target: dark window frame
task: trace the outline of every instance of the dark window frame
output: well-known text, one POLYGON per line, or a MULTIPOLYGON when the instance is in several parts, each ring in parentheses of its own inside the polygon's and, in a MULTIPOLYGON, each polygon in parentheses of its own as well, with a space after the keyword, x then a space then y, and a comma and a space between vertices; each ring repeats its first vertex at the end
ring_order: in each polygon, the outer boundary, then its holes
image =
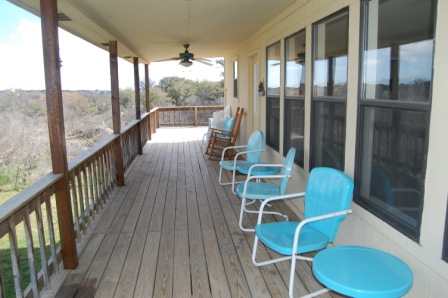
MULTIPOLYGON (((317 134, 315 122, 316 118, 316 106, 321 103, 345 104, 344 115, 345 119, 344 124, 344 131, 346 131, 347 100, 347 94, 343 97, 323 95, 325 96, 314 96, 314 87, 315 71, 316 71, 314 63, 315 59, 315 51, 317 44, 316 33, 317 29, 317 25, 325 22, 339 15, 346 13, 349 18, 350 12, 349 7, 344 7, 336 12, 312 24, 312 46, 311 57, 312 61, 311 76, 312 81, 311 88, 311 111, 310 145, 310 149, 309 168, 310 172, 314 167, 321 166, 316 164, 315 156, 317 150, 315 142, 316 140, 317 134)), ((344 170, 345 162, 345 137, 344 139, 344 149, 342 155, 342 160, 340 163, 342 167, 340 170, 344 170)), ((349 35, 349 22, 347 26, 347 39, 349 35)), ((348 59, 348 42, 347 44, 347 61, 348 59)), ((348 71, 348 64, 347 66, 347 73, 348 71)), ((347 18, 347 23, 349 20, 347 18)))
MULTIPOLYGON (((286 133, 290 131, 290 122, 287 121, 290 117, 288 113, 289 112, 287 107, 294 102, 301 102, 299 103, 303 108, 303 121, 302 125, 303 129, 303 134, 305 134, 305 128, 304 130, 305 122, 305 94, 306 90, 300 95, 288 95, 286 91, 287 85, 287 49, 288 51, 287 43, 288 39, 301 35, 303 35, 306 40, 306 31, 307 30, 303 29, 285 38, 284 42, 285 44, 284 55, 285 59, 284 64, 284 76, 285 80, 284 89, 285 89, 284 94, 284 117, 283 122, 284 126, 283 145, 283 156, 286 156, 288 151, 291 146, 290 141, 290 134, 286 133)), ((302 142, 302 148, 296 148, 297 152, 294 162, 303 169, 304 167, 304 145, 302 142)), ((305 78, 306 76, 306 69, 305 71, 305 78)), ((305 65, 302 66, 305 67, 305 65)))
MULTIPOLYGON (((364 116, 367 109, 388 109, 399 112, 420 112, 425 113, 425 132, 424 153, 422 157, 422 167, 425 174, 426 172, 429 132, 430 116, 432 97, 432 90, 429 91, 429 100, 426 102, 406 101, 390 98, 378 99, 374 99, 363 97, 364 80, 363 76, 364 50, 366 43, 364 38, 367 34, 367 24, 366 19, 367 10, 366 1, 361 1, 361 20, 359 56, 360 57, 359 70, 360 76, 358 92, 358 108, 356 149, 355 160, 355 185, 354 202, 370 212, 375 216, 385 221, 392 227, 419 244, 420 239, 421 225, 421 218, 423 211, 423 196, 422 194, 420 205, 420 217, 417 221, 417 226, 416 231, 412 231, 410 227, 397 216, 390 212, 386 212, 379 206, 375 206, 375 203, 370 203, 367 199, 362 197, 360 192, 362 180, 363 144, 364 116)), ((442 255, 448 263, 448 219, 447 217, 445 228, 444 249, 443 247, 442 255)), ((415 38, 404 41, 398 45, 406 45, 413 41, 418 41, 422 39, 415 38)), ((424 183, 422 183, 421 193, 424 193, 424 183)), ((431 84, 433 78, 431 76, 431 84)))
MULTIPOLYGON (((266 116, 266 144, 278 152, 279 152, 280 148, 280 97, 281 79, 280 81, 278 94, 272 95, 269 91, 269 59, 268 52, 270 48, 277 45, 281 48, 281 42, 280 40, 266 47, 266 116), (278 106, 278 111, 274 112, 273 106, 278 106)), ((280 64, 281 62, 281 56, 280 58, 280 64)))
POLYGON ((442 254, 442 259, 446 262, 448 262, 448 197, 447 199, 446 213, 445 222, 445 227, 443 243, 442 254))
POLYGON ((238 59, 235 59, 233 62, 233 94, 234 98, 238 98, 238 59))

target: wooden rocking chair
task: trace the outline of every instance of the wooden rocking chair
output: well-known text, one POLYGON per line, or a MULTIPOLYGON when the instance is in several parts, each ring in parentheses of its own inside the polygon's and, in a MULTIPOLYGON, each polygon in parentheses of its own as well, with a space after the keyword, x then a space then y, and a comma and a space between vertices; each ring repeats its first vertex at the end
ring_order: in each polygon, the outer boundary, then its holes
MULTIPOLYGON (((223 150, 227 147, 231 146, 235 146, 236 140, 238 136, 240 126, 244 112, 244 108, 238 107, 234 118, 234 123, 231 131, 227 132, 217 129, 211 129, 210 136, 206 152, 209 156, 209 160, 221 160, 223 150)), ((229 160, 236 154, 233 150, 227 150, 226 155, 229 160)))

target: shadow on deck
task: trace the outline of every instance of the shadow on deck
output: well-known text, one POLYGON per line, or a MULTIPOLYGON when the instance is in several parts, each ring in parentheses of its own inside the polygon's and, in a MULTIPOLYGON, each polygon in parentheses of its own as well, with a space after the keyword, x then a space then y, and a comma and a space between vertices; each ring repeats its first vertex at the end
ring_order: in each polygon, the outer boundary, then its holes
MULTIPOLYGON (((251 250, 253 243, 253 234, 240 231, 238 224, 240 201, 228 186, 224 187, 217 182, 219 168, 217 162, 211 162, 203 154, 201 144, 205 128, 187 128, 169 129, 158 129, 151 142, 146 143, 143 155, 136 159, 126 174, 126 186, 116 189, 100 215, 96 217, 89 233, 83 236, 78 248, 79 264, 75 270, 64 270, 57 280, 53 281, 53 291, 44 293, 45 297, 235 297, 288 297, 289 262, 257 268, 251 261, 251 250)), ((322 288, 315 280, 311 272, 310 263, 298 262, 294 294, 300 296, 322 288)), ((298 219, 286 205, 278 204, 272 208, 281 209, 293 219, 298 219)), ((261 249, 265 257, 273 252, 261 249)))

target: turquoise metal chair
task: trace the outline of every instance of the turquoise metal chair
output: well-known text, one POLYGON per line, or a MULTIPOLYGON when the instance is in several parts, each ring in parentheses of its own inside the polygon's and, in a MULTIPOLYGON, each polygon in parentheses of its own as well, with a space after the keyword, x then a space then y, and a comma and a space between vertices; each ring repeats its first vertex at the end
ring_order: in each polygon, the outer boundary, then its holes
POLYGON ((292 298, 296 263, 297 260, 313 261, 312 258, 302 256, 301 254, 316 251, 326 248, 328 244, 334 241, 341 222, 351 213, 350 206, 352 200, 354 181, 344 173, 336 169, 323 167, 321 168, 314 168, 311 172, 305 192, 279 196, 264 200, 260 208, 256 227, 252 258, 254 265, 261 266, 283 261, 291 260, 291 266, 289 288, 289 294, 292 298), (266 205, 273 201, 290 199, 304 197, 304 219, 300 222, 284 222, 262 223, 262 218, 266 205), (257 248, 259 241, 272 250, 284 256, 279 258, 260 262, 256 260, 257 248))
MULTIPOLYGON (((256 164, 251 166, 246 179, 244 183, 240 183, 237 188, 236 191, 237 196, 242 199, 241 204, 239 223, 241 230, 246 231, 253 232, 255 229, 243 228, 243 219, 244 213, 258 213, 258 210, 250 210, 246 207, 253 204, 258 201, 262 201, 271 197, 284 195, 289 179, 297 148, 291 147, 285 159, 283 164, 256 164), (274 168, 281 168, 281 172, 278 174, 274 174, 264 175, 256 170, 260 167, 265 169, 274 168), (261 181, 261 179, 269 179, 278 180, 279 184, 261 181), (254 175, 252 172, 258 172, 254 175)), ((288 220, 287 216, 278 212, 272 211, 264 211, 265 214, 272 214, 281 216, 288 220)))
POLYGON ((265 138, 263 132, 256 130, 249 137, 247 145, 233 146, 226 147, 223 151, 220 163, 219 182, 222 185, 232 185, 232 190, 235 194, 235 183, 239 183, 243 181, 236 181, 236 176, 237 168, 240 166, 246 165, 246 166, 260 163, 262 155, 265 145, 265 138), (223 182, 223 170, 232 171, 232 180, 229 182, 223 182), (227 150, 234 150, 238 152, 234 157, 233 160, 226 160, 225 158, 227 150), (245 159, 241 159, 243 156, 245 159))

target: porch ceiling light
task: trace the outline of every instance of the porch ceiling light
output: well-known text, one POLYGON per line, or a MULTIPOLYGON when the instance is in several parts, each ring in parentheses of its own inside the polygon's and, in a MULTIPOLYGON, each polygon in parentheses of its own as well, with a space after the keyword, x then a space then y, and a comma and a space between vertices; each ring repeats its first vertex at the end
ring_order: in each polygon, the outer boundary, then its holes
POLYGON ((185 60, 186 59, 182 60, 178 63, 181 65, 185 67, 188 67, 192 65, 192 61, 188 60, 189 59, 185 60))

